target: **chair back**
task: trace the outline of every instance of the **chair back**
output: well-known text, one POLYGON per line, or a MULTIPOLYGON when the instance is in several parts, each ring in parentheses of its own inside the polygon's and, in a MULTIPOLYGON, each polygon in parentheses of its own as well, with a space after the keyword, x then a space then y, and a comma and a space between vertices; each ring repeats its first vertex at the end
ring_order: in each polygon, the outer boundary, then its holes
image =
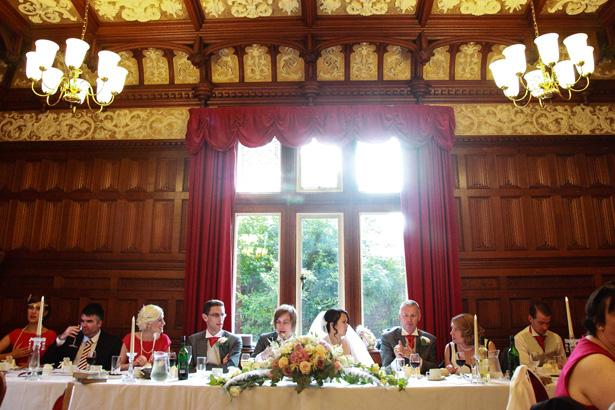
POLYGON ((582 405, 574 400, 568 397, 556 397, 551 399, 539 402, 532 406, 530 410, 586 410, 586 407, 582 405))
POLYGON ((1 406, 4 399, 6 393, 7 387, 6 379, 3 373, 0 372, 0 406, 1 406))
POLYGON ((531 406, 540 401, 546 400, 549 398, 544 386, 538 377, 525 364, 517 367, 511 380, 507 410, 529 410, 531 406))

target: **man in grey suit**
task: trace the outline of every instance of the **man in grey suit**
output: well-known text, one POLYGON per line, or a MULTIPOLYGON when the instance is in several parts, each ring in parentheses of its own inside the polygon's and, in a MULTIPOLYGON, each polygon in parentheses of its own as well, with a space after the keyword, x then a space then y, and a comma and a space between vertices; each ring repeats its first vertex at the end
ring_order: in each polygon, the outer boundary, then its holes
POLYGON ((396 327, 387 332, 382 335, 380 351, 383 367, 390 367, 395 358, 409 358, 411 353, 418 353, 421 358, 421 372, 423 373, 432 368, 437 368, 437 356, 436 337, 428 333, 417 328, 421 315, 420 309, 418 303, 413 300, 407 300, 401 304, 399 313, 400 327, 396 327))
POLYGON ((186 344, 192 346, 193 355, 190 365, 191 370, 195 370, 197 357, 206 357, 206 367, 209 371, 214 367, 221 367, 226 372, 229 366, 239 367, 239 363, 242 346, 241 339, 237 336, 222 329, 223 324, 226 316, 224 304, 221 300, 211 299, 204 304, 202 317, 207 327, 206 330, 189 336, 186 344))

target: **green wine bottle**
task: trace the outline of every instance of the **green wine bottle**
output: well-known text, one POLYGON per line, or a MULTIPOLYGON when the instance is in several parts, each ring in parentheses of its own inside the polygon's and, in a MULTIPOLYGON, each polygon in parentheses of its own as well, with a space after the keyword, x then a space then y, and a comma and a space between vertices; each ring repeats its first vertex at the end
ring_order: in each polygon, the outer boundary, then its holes
POLYGON ((186 337, 182 335, 181 340, 181 347, 179 351, 177 359, 178 365, 178 380, 188 380, 189 376, 189 362, 188 364, 189 356, 188 351, 186 347, 186 337))
POLYGON ((515 336, 511 335, 509 337, 510 342, 510 346, 508 350, 508 369, 510 373, 511 379, 515 370, 519 365, 519 353, 515 346, 514 337, 515 336))

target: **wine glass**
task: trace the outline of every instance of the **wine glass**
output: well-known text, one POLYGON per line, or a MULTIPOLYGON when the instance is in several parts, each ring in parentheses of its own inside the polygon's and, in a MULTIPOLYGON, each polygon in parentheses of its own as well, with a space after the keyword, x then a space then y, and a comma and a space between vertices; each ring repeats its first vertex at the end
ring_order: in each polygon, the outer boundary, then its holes
POLYGON ((465 353, 461 351, 457 351, 455 355, 455 361, 460 371, 460 376, 464 379, 464 375, 462 369, 463 367, 466 363, 465 353))
MULTIPOLYGON (((76 343, 76 339, 78 334, 73 337, 73 341, 72 344, 68 345, 71 347, 77 347, 76 343)), ((77 325, 78 329, 78 331, 79 333, 82 329, 81 325, 79 324, 77 325)))
POLYGON ((91 370, 91 366, 95 364, 96 362, 96 352, 95 350, 91 350, 87 353, 86 360, 88 367, 88 369, 86 370, 90 371, 91 370))
POLYGON ((536 352, 531 352, 529 353, 530 361, 534 367, 534 371, 537 371, 538 367, 540 363, 540 353, 536 352))
POLYGON ((417 353, 412 353, 410 356, 410 363, 411 367, 415 369, 415 378, 419 379, 418 378, 418 369, 420 366, 420 355, 417 353))
POLYGON ((170 351, 168 354, 169 362, 169 366, 170 368, 176 366, 177 364, 177 356, 176 352, 174 352, 170 351))

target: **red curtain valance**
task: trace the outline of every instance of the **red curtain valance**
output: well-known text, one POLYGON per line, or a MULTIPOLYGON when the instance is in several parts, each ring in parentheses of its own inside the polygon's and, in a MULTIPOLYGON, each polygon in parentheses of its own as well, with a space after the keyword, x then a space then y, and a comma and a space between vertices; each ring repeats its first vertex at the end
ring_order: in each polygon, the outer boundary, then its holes
POLYGON ((273 107, 247 107, 195 108, 191 109, 186 138, 189 152, 194 154, 200 150, 205 142, 212 148, 219 151, 227 151, 237 142, 248 147, 264 146, 276 137, 283 146, 296 147, 309 143, 312 138, 317 138, 321 142, 333 143, 342 145, 354 139, 374 143, 387 140, 391 137, 397 137, 404 147, 420 147, 433 138, 437 146, 447 151, 452 148, 454 141, 455 118, 452 107, 417 106, 413 105, 385 106, 359 105, 361 106, 273 107))

